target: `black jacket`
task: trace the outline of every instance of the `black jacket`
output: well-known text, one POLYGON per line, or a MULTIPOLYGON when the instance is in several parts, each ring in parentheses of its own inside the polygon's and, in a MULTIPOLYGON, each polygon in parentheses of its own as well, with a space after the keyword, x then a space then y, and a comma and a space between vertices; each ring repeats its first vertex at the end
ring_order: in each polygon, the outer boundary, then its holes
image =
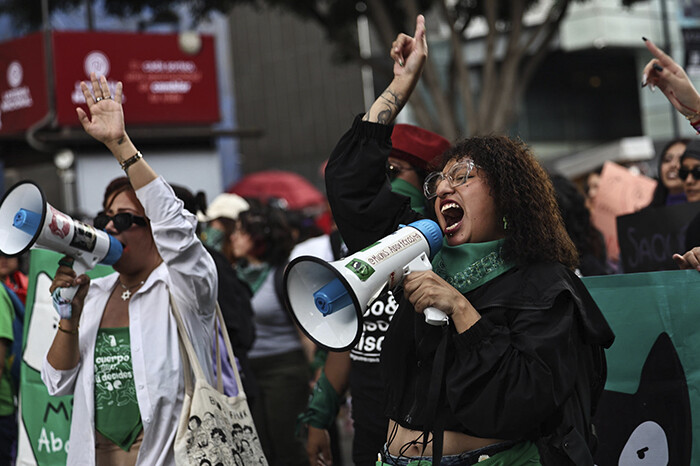
MULTIPOLYGON (((593 464, 591 452, 595 442, 589 422, 607 375, 603 347, 609 347, 614 337, 603 316, 578 278, 561 264, 534 264, 515 268, 465 295, 483 316, 476 325, 459 335, 452 325, 445 329, 428 326, 405 299, 392 322, 381 353, 385 379, 385 413, 408 429, 437 431, 441 429, 464 432, 477 437, 537 441, 543 464, 593 464)), ((409 208, 409 200, 392 192, 383 168, 391 147, 391 127, 362 121, 358 117, 336 147, 326 168, 326 188, 335 221, 350 251, 356 251, 395 231, 399 224, 407 224, 421 217, 409 208)))

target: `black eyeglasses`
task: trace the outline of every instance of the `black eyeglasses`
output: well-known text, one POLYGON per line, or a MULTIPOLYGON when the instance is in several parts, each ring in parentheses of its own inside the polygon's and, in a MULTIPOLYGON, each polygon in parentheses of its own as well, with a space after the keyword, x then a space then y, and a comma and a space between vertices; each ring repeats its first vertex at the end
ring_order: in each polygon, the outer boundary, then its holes
POLYGON ((678 174, 681 180, 685 181, 688 175, 692 174, 693 178, 696 180, 700 181, 700 165, 697 165, 691 169, 688 169, 684 167, 682 167, 678 170, 678 174))
POLYGON ((471 159, 467 159, 458 162, 451 166, 447 173, 439 172, 432 172, 426 177, 423 188, 426 199, 431 199, 437 196, 438 187, 443 180, 447 180, 450 186, 454 188, 464 185, 468 180, 470 174, 475 167, 474 163, 471 159))
POLYGON ((130 228, 134 224, 144 227, 147 225, 145 217, 137 216, 127 212, 115 214, 114 216, 109 216, 102 212, 97 215, 93 221, 94 227, 101 230, 104 230, 109 222, 112 221, 115 229, 120 233, 130 228))

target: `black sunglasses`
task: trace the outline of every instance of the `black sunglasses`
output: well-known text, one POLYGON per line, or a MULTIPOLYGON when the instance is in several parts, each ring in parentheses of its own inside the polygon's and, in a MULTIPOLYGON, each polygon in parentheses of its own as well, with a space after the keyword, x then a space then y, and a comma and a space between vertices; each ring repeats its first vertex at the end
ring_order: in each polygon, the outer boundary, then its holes
POLYGON ((695 180, 700 180, 700 165, 697 165, 691 169, 689 169, 682 167, 678 170, 678 174, 681 180, 685 181, 688 175, 691 174, 695 180))
POLYGON ((145 217, 137 216, 127 212, 115 214, 114 216, 109 216, 102 212, 97 215, 93 221, 94 227, 101 230, 104 230, 109 222, 112 221, 115 229, 120 233, 130 228, 134 224, 144 227, 147 225, 145 217))

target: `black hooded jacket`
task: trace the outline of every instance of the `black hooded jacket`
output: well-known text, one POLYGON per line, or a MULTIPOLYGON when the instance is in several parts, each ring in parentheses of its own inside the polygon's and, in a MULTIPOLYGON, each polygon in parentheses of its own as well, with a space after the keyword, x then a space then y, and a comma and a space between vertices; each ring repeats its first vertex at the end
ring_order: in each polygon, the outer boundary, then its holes
MULTIPOLYGON (((544 465, 593 465, 591 450, 596 446, 590 419, 607 377, 604 350, 615 337, 597 306, 575 274, 560 264, 532 264, 516 267, 464 295, 483 317, 460 335, 452 325, 440 328, 427 325, 404 298, 389 328, 382 352, 386 415, 406 428, 422 431, 456 431, 479 437, 536 441, 544 465)), ((391 127, 362 121, 358 117, 336 147, 326 168, 327 193, 339 231, 351 251, 359 250, 420 217, 410 209, 407 199, 392 193, 383 169, 390 147, 391 127)))

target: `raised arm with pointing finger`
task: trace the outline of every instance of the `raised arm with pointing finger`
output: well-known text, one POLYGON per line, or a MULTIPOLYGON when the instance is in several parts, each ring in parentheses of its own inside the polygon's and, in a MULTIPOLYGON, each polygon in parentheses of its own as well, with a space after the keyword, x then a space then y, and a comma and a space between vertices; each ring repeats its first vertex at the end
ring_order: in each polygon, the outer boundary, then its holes
POLYGON ((653 90, 654 86, 658 87, 677 110, 688 119, 693 127, 700 126, 700 96, 682 67, 677 64, 673 59, 655 45, 651 40, 644 38, 645 45, 655 58, 649 61, 643 70, 642 87, 649 85, 653 90))
POLYGON ((391 124, 404 106, 409 97, 415 88, 420 77, 426 60, 428 51, 425 33, 425 18, 420 14, 417 19, 415 33, 413 37, 401 33, 392 44, 390 55, 394 62, 393 68, 394 78, 388 87, 376 100, 364 116, 362 120, 387 125, 391 124))
MULTIPOLYGON (((658 87, 672 104, 689 122, 696 131, 700 134, 700 95, 681 66, 649 40, 644 38, 645 44, 654 57, 647 64, 644 69, 642 81, 642 86, 658 87)), ((683 254, 674 254, 673 259, 681 269, 696 269, 700 271, 698 260, 700 256, 700 248, 696 247, 683 254)), ((689 177, 694 175, 687 175, 683 180, 685 186, 689 177)), ((700 214, 692 222, 699 222, 700 214)), ((694 196, 690 196, 688 200, 693 201, 694 196)), ((686 187, 686 196, 690 192, 686 187)), ((693 177, 696 183, 700 181, 693 177)))
MULTIPOLYGON (((444 235, 440 251, 431 259, 433 271, 411 273, 396 292, 399 303, 382 344, 381 361, 385 415, 390 419, 385 444, 378 464, 410 464, 432 458, 433 464, 475 464, 486 459, 488 464, 593 465, 592 451, 595 441, 590 417, 605 380, 604 351, 614 337, 599 309, 573 271, 577 254, 563 227, 549 177, 524 143, 501 136, 465 138, 446 150, 423 185, 424 196, 432 203, 437 221, 444 235), (427 325, 422 314, 427 307, 436 307, 450 316, 444 327, 427 325)), ((331 156, 325 172, 328 197, 338 228, 351 253, 370 245, 401 226, 424 217, 410 208, 410 199, 392 192, 385 169, 392 147, 392 123, 415 89, 428 53, 424 17, 418 16, 413 38, 400 33, 390 50, 395 77, 365 115, 356 117, 349 131, 341 137, 331 156)))

